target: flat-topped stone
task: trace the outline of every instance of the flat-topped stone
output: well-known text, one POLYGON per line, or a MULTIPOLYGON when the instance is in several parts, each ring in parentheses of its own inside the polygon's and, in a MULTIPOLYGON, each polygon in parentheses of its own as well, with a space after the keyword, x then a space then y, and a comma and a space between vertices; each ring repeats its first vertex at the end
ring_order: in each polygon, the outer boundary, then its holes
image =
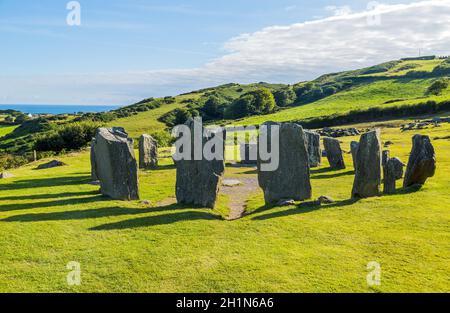
MULTIPOLYGON (((272 122, 261 125, 266 127, 265 133, 260 133, 259 141, 272 138, 271 133, 275 131, 275 127, 279 127, 279 160, 277 169, 266 171, 262 167, 270 161, 262 160, 259 156, 258 165, 258 178, 259 184, 264 193, 265 201, 268 204, 277 204, 280 200, 291 199, 297 201, 303 200, 311 198, 312 193, 310 180, 309 157, 306 147, 306 139, 302 126, 291 123, 275 123, 272 122)), ((272 141, 268 140, 267 146, 269 151, 272 151, 272 141)))
POLYGON ((361 138, 357 153, 357 159, 355 173, 355 178, 353 186, 352 195, 353 198, 364 198, 376 196, 380 194, 381 178, 381 161, 382 156, 381 147, 380 131, 378 128, 377 130, 371 131, 362 135, 361 138))
POLYGON ((340 144, 339 140, 334 138, 325 137, 323 140, 324 146, 326 152, 326 156, 329 162, 331 168, 337 170, 345 169, 346 168, 343 156, 343 153, 340 144))

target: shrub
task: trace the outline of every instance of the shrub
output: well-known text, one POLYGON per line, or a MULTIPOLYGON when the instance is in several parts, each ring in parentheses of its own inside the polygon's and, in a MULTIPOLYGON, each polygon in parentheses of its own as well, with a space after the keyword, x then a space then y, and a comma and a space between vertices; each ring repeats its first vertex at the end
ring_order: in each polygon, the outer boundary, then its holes
POLYGON ((198 112, 194 111, 191 112, 189 109, 185 108, 179 108, 165 114, 159 118, 159 122, 160 121, 166 124, 167 126, 172 127, 183 124, 190 118, 195 117, 193 116, 198 116, 198 112))
POLYGON ((229 107, 225 115, 230 118, 240 118, 245 116, 267 114, 273 112, 276 106, 275 100, 273 95, 269 89, 263 87, 253 91, 247 93, 243 95, 232 103, 229 107))
POLYGON ((60 152, 64 150, 68 151, 73 150, 77 150, 87 146, 94 136, 97 129, 102 126, 100 123, 90 122, 84 122, 82 123, 73 123, 61 126, 57 129, 46 133, 38 137, 34 145, 34 148, 39 151, 47 151, 60 152))
POLYGON ((168 147, 172 145, 175 140, 168 131, 158 131, 160 132, 156 132, 149 134, 158 142, 158 146, 161 147, 168 147))
POLYGON ((297 96, 292 87, 288 87, 277 90, 273 93, 277 106, 281 107, 285 107, 291 105, 296 101, 297 97, 297 96))
POLYGON ((449 85, 449 80, 445 78, 443 78, 435 81, 429 86, 426 93, 429 94, 433 95, 437 95, 441 94, 443 90, 447 89, 449 85))

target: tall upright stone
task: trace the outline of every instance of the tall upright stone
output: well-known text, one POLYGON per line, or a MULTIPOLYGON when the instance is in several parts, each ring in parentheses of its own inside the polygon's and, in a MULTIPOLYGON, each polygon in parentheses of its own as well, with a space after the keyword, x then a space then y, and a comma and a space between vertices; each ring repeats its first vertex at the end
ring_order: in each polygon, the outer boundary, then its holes
POLYGON ((178 204, 188 204, 210 208, 214 209, 225 168, 224 159, 225 141, 226 135, 225 130, 221 129, 206 132, 199 121, 190 119, 185 124, 190 130, 191 136, 188 145, 191 147, 176 147, 179 150, 190 148, 190 155, 183 157, 174 155, 174 159, 176 166, 176 196, 178 204), (203 151, 206 144, 215 140, 219 142, 214 149, 220 149, 222 157, 210 159, 205 158, 202 153, 199 157, 195 155, 195 150, 199 151, 203 151))
POLYGON ((392 194, 395 193, 396 189, 396 181, 402 178, 403 176, 403 171, 404 165, 402 161, 398 158, 390 158, 386 163, 386 164, 384 168, 384 193, 388 194, 392 194))
POLYGON ((258 161, 258 182, 264 193, 265 200, 266 204, 272 204, 277 203, 281 200, 291 199, 298 201, 311 198, 312 193, 310 180, 309 155, 307 150, 305 134, 302 127, 298 125, 290 123, 276 123, 270 122, 262 125, 265 126, 260 128, 258 161), (264 142, 267 138, 267 143, 268 151, 275 151, 276 147, 272 141, 272 134, 276 134, 277 128, 279 131, 278 142, 279 154, 272 155, 273 159, 267 160, 264 158, 262 149, 266 146, 264 142), (274 162, 274 158, 278 158, 278 162, 274 162), (270 168, 269 164, 272 164, 273 168, 270 168))
POLYGON ((320 166, 321 164, 321 159, 322 153, 320 145, 320 134, 317 133, 312 131, 304 130, 306 140, 307 144, 307 148, 309 157, 309 163, 311 168, 320 166))
POLYGON ((339 140, 335 139, 336 138, 325 137, 323 140, 324 146, 330 166, 332 169, 339 170, 344 169, 346 168, 343 156, 343 153, 340 144, 339 140))
POLYGON ((381 177, 381 163, 382 154, 381 147, 380 130, 378 129, 364 134, 361 137, 360 143, 357 154, 357 162, 355 172, 355 178, 352 193, 352 198, 365 198, 380 195, 381 177))
POLYGON ((385 167, 387 163, 387 162, 390 158, 390 151, 388 150, 383 150, 382 155, 382 166, 385 167))
POLYGON ((413 146, 410 155, 407 167, 403 186, 406 188, 415 185, 423 185, 427 179, 434 176, 436 168, 436 157, 434 148, 429 137, 430 136, 418 135, 413 136, 413 146))
POLYGON ((151 136, 144 133, 139 139, 139 167, 142 169, 148 169, 157 167, 158 163, 158 144, 156 140, 151 136))
POLYGON ((240 145, 240 154, 241 164, 250 165, 256 165, 257 163, 258 144, 249 143, 245 143, 240 145))
POLYGON ((92 181, 98 181, 98 177, 96 168, 95 153, 95 138, 93 138, 91 144, 90 153, 91 171, 91 177, 92 181))
POLYGON ((356 171, 357 157, 357 153, 359 146, 359 142, 355 141, 353 141, 350 143, 350 147, 353 163, 354 168, 356 171))
POLYGON ((134 153, 133 145, 133 141, 127 134, 123 128, 99 128, 96 133, 95 140, 93 144, 94 160, 96 174, 100 182, 101 189, 101 193, 114 199, 119 200, 139 200, 138 176, 137 171, 137 164, 134 153))

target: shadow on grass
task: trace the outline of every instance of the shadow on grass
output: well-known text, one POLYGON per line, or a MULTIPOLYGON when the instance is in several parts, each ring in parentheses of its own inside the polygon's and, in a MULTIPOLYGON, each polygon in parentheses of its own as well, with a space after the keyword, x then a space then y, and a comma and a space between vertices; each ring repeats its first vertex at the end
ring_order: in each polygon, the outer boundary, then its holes
POLYGON ((401 195, 405 195, 418 192, 419 191, 423 188, 423 185, 414 185, 409 187, 397 189, 395 193, 389 194, 383 194, 383 196, 390 196, 401 195))
POLYGON ((148 169, 144 169, 151 172, 152 171, 158 171, 169 170, 176 169, 176 165, 174 164, 170 164, 166 165, 159 165, 156 167, 148 169))
POLYGON ((342 172, 331 174, 326 174, 311 176, 311 179, 328 179, 340 177, 345 176, 354 175, 355 173, 355 171, 351 170, 350 171, 342 172))
POLYGON ((173 224, 179 222, 185 221, 206 220, 221 220, 223 219, 219 216, 211 213, 194 211, 190 210, 190 211, 179 212, 175 213, 152 216, 143 217, 112 223, 97 226, 89 229, 95 231, 119 230, 139 228, 173 224))
MULTIPOLYGON (((254 220, 265 220, 282 217, 294 215, 304 214, 308 213, 322 209, 326 209, 347 206, 351 205, 359 201, 359 199, 349 199, 347 200, 340 201, 333 204, 327 205, 321 205, 315 202, 309 201, 311 202, 305 202, 300 204, 295 208, 282 211, 278 211, 258 216, 251 218, 254 220)), ((276 207, 272 207, 265 206, 257 210, 250 214, 251 215, 256 214, 254 213, 260 212, 274 208, 276 207)))
POLYGON ((176 205, 169 205, 160 207, 143 209, 114 207, 94 209, 66 211, 60 212, 44 213, 28 214, 18 215, 6 218, 0 221, 7 222, 30 222, 53 221, 72 220, 93 219, 113 216, 130 215, 136 215, 163 211, 178 210, 184 208, 176 205))
POLYGON ((73 185, 77 185, 89 183, 91 180, 91 176, 69 176, 53 178, 33 179, 17 180, 12 183, 4 184, 0 184, 0 190, 7 190, 28 189, 40 187, 48 187, 73 185))
POLYGON ((17 203, 10 204, 0 205, 0 212, 24 210, 42 208, 64 206, 69 205, 86 204, 94 202, 109 200, 111 199, 107 197, 102 195, 98 195, 93 197, 83 198, 73 198, 41 202, 24 203, 16 204, 17 203))
POLYGON ((28 195, 14 196, 0 197, 0 201, 4 201, 8 200, 12 201, 17 200, 32 200, 49 199, 53 199, 64 198, 81 196, 85 195, 89 195, 98 194, 98 191, 86 191, 84 192, 69 192, 54 194, 46 194, 28 195))

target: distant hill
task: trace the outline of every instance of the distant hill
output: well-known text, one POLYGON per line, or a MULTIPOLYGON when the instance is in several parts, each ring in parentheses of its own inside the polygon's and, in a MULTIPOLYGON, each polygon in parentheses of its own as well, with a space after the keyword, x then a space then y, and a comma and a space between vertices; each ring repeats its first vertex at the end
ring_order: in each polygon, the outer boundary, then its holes
MULTIPOLYGON (((98 123, 108 126, 122 126, 135 138, 144 133, 152 134, 164 145, 171 139, 168 130, 175 124, 182 123, 189 117, 199 115, 208 123, 221 124, 258 125, 268 120, 284 122, 295 121, 311 128, 346 124, 357 120, 368 121, 392 117, 404 117, 450 110, 450 90, 448 82, 450 75, 450 58, 427 57, 407 58, 352 71, 325 74, 312 81, 300 82, 292 85, 272 84, 263 82, 245 85, 234 83, 198 90, 172 97, 145 99, 135 104, 105 113, 91 113, 80 116, 62 115, 25 122, 22 126, 9 129, 0 140, 0 152, 21 154, 32 150, 36 140, 46 134, 56 132, 66 125, 74 123, 98 123)), ((93 125, 83 125, 82 129, 90 129, 93 125)))
MULTIPOLYGON (((136 136, 144 131, 150 132, 172 126, 164 122, 164 116, 184 108, 202 116, 211 122, 225 124, 235 123, 244 124, 259 124, 267 120, 280 121, 299 121, 345 115, 353 111, 363 111, 371 109, 385 109, 406 106, 414 106, 432 101, 439 103, 450 100, 450 88, 445 88, 436 93, 430 93, 429 89, 436 81, 447 80, 450 75, 450 58, 431 57, 409 58, 389 62, 353 71, 348 71, 323 75, 313 81, 303 82, 291 85, 260 83, 247 85, 229 84, 196 91, 171 98, 172 103, 163 105, 157 109, 144 112, 134 112, 133 115, 109 122, 110 125, 124 125, 130 133, 136 136), (279 91, 290 89, 294 92, 296 97, 294 101, 283 106, 277 106, 272 114, 251 114, 242 118, 229 118, 225 116, 211 119, 202 112, 202 108, 209 97, 218 97, 226 109, 242 96, 259 88, 266 88, 275 94, 279 91)), ((134 110, 144 106, 146 102, 129 106, 126 110, 134 110)), ((156 98, 147 103, 161 100, 156 98)), ((411 107, 411 116, 415 110, 411 107)), ((400 115, 408 115, 407 111, 400 115)))

